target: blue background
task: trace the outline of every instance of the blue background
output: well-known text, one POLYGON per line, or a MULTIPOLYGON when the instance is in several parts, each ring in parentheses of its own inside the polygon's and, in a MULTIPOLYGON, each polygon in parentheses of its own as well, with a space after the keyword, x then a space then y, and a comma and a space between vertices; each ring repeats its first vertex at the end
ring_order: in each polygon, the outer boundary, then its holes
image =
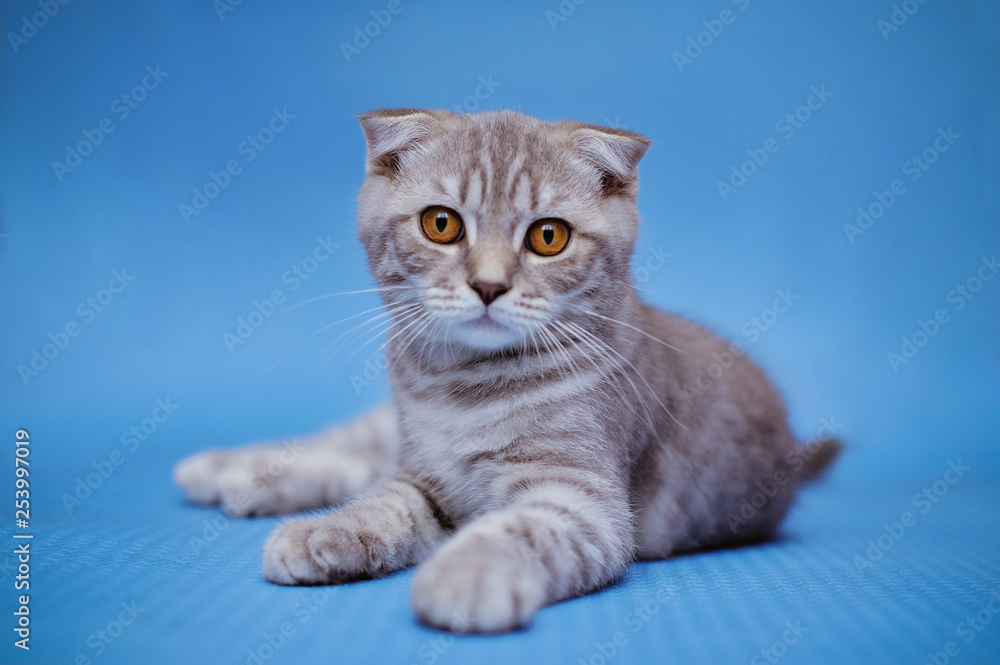
MULTIPOLYGON (((80 654, 94 663, 246 663, 250 648, 270 662, 452 663, 527 660, 600 665, 617 630, 627 636, 613 662, 758 662, 792 621, 808 629, 780 658, 786 663, 918 662, 955 640, 963 663, 994 662, 1000 652, 1000 619, 967 642, 955 632, 1000 590, 997 327, 999 278, 988 281, 959 311, 948 295, 1000 249, 1000 10, 996 1, 910 2, 907 22, 886 33, 892 2, 562 2, 400 2, 401 11, 356 53, 342 49, 389 3, 244 2, 221 15, 208 0, 184 3, 70 2, 26 40, 11 39, 40 8, 37 2, 14 0, 3 4, 0 194, 0 429, 4 446, 0 492, 12 499, 14 431, 23 426, 32 434, 32 652, 12 647, 15 563, 7 544, 0 574, 0 661, 69 664, 80 654), (550 120, 569 118, 641 131, 655 141, 641 165, 641 233, 634 265, 644 297, 746 344, 784 392, 796 430, 810 438, 824 419, 838 423, 849 450, 825 483, 805 493, 776 543, 633 566, 612 589, 541 611, 532 630, 495 638, 451 638, 415 624, 406 598, 412 572, 317 593, 267 585, 259 574, 259 548, 276 519, 229 521, 214 510, 185 505, 169 474, 177 459, 202 448, 303 434, 357 413, 389 395, 375 343, 362 336, 334 354, 328 346, 351 323, 311 333, 379 303, 371 293, 307 301, 320 295, 372 287, 354 228, 354 199, 363 178, 364 141, 354 115, 382 106, 461 107, 471 110, 513 108, 550 120), (242 169, 189 224, 178 209, 231 160, 242 169), (286 299, 244 342, 229 349, 224 337, 277 287, 286 299), (894 369, 886 358, 942 308, 949 319, 909 362, 894 369), (852 243, 843 229, 898 178, 907 189, 852 243), (907 510, 917 521, 880 559, 859 570, 856 558, 907 510), (717 186, 772 137, 779 147, 736 192, 723 198, 717 186), (924 515, 911 500, 960 458, 969 469, 924 515), (267 125, 275 108, 295 116, 250 163, 238 146, 267 125), (914 182, 902 169, 948 128, 960 137, 914 182), (52 167, 106 118, 115 126, 70 173, 52 167), (833 93, 790 137, 775 124, 806 102, 813 85, 833 93), (144 612, 99 654, 92 637, 133 601, 144 612), (106 287, 116 269, 135 277, 93 320, 80 305, 106 287), (112 103, 142 82, 148 67, 168 73, 124 119, 112 103), (122 434, 152 415, 158 397, 178 406, 143 442, 122 443, 122 434), (121 463, 78 505, 63 498, 116 451, 121 463), (327 238, 340 246, 303 281, 282 278, 327 238), (755 341, 745 331, 772 306, 778 288, 799 296, 755 341), (35 376, 22 372, 69 323, 80 328, 35 376), (276 651, 260 650, 285 621, 295 628, 276 651)), ((0 537, 12 544, 13 510, 2 498, 0 537)))

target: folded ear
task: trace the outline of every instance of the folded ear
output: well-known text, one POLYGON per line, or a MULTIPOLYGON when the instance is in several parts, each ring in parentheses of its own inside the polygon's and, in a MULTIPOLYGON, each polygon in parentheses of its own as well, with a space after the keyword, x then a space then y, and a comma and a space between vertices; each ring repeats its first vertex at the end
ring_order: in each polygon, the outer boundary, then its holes
POLYGON ((640 134, 623 130, 591 125, 581 125, 570 133, 571 146, 602 173, 602 187, 605 193, 612 194, 632 192, 637 181, 637 165, 651 144, 650 140, 640 134))
POLYGON ((370 174, 377 173, 390 176, 398 172, 399 166, 399 155, 406 150, 411 149, 421 140, 433 134, 436 129, 437 119, 428 112, 416 109, 380 109, 362 114, 358 117, 367 141, 367 150, 366 171, 370 174))

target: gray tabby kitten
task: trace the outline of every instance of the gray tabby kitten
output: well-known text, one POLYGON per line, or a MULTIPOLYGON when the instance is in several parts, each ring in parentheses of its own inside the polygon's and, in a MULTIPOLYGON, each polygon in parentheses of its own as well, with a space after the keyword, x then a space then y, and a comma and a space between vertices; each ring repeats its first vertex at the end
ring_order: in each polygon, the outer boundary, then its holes
POLYGON ((359 197, 359 232, 392 323, 387 343, 394 400, 352 423, 300 444, 203 453, 182 461, 175 479, 196 502, 220 502, 234 514, 270 514, 348 503, 320 518, 284 522, 263 547, 265 578, 284 585, 323 584, 390 573, 420 563, 412 585, 412 607, 425 623, 450 630, 505 631, 527 624, 542 606, 598 589, 616 579, 631 561, 771 535, 784 516, 799 484, 820 472, 835 456, 840 444, 830 439, 804 453, 789 427, 782 399, 760 369, 708 330, 639 302, 630 283, 630 259, 638 231, 637 164, 651 142, 636 133, 573 122, 549 123, 512 111, 459 116, 448 112, 401 109, 369 112, 359 117, 367 140, 367 176, 359 197), (688 388, 721 356, 733 361, 697 395, 688 388), (766 487, 773 493, 754 515, 734 521, 746 499, 766 487))

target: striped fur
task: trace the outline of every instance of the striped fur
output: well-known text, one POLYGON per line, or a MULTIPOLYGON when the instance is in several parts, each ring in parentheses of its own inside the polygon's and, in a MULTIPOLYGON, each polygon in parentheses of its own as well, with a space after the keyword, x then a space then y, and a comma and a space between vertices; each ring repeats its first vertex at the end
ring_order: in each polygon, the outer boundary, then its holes
MULTIPOLYGON (((797 450, 782 400, 764 374, 744 356, 738 356, 696 396, 688 389, 730 346, 708 331, 639 302, 630 284, 629 263, 640 222, 636 208, 637 163, 650 143, 638 134, 572 122, 546 123, 512 111, 471 115, 404 109, 371 112, 360 117, 368 142, 367 177, 359 199, 359 232, 393 321, 387 337, 394 401, 348 427, 313 442, 303 463, 288 468, 285 485, 323 473, 327 484, 312 482, 313 496, 294 495, 288 486, 275 491, 274 511, 336 504, 372 482, 343 508, 318 519, 289 522, 276 529, 264 549, 264 575, 279 584, 317 584, 379 575, 420 563, 412 588, 412 605, 422 621, 451 630, 502 631, 525 625, 541 606, 606 586, 630 561, 768 535, 777 527, 805 473, 788 465, 797 450), (528 225, 545 216, 566 219, 574 229, 568 247, 555 257, 538 257, 524 247, 528 225), (451 245, 432 244, 420 231, 419 214, 430 205, 451 207, 464 218, 465 237, 451 245), (736 529, 729 516, 740 513, 743 500, 780 472, 791 478, 736 529), (469 285, 476 280, 502 284, 508 291, 487 306, 469 285)), ((194 457, 178 467, 177 478, 195 500, 226 500, 214 486, 259 464, 266 450, 194 457)))

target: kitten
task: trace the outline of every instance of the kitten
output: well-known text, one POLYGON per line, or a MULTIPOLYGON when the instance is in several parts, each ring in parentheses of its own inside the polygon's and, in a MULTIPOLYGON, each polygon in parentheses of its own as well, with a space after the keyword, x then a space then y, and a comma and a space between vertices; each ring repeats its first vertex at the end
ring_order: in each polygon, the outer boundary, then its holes
POLYGON ((410 600, 421 620, 444 629, 495 632, 527 625, 540 607, 601 588, 617 578, 630 561, 772 535, 788 508, 798 485, 819 473, 836 455, 840 443, 830 438, 804 453, 790 429, 782 399, 761 370, 741 354, 697 395, 688 389, 730 346, 701 327, 640 302, 630 284, 630 259, 638 231, 637 164, 651 143, 640 134, 574 122, 547 123, 513 111, 458 116, 449 112, 402 109, 369 112, 359 117, 367 142, 366 178, 359 197, 359 232, 392 322, 387 344, 394 400, 352 423, 300 444, 198 454, 179 463, 175 478, 195 502, 220 502, 234 514, 274 514, 348 502, 321 518, 284 522, 263 547, 263 574, 278 585, 323 584, 386 574, 419 563, 410 600), (777 489, 754 514, 734 521, 745 499, 759 492, 760 483, 777 489))

